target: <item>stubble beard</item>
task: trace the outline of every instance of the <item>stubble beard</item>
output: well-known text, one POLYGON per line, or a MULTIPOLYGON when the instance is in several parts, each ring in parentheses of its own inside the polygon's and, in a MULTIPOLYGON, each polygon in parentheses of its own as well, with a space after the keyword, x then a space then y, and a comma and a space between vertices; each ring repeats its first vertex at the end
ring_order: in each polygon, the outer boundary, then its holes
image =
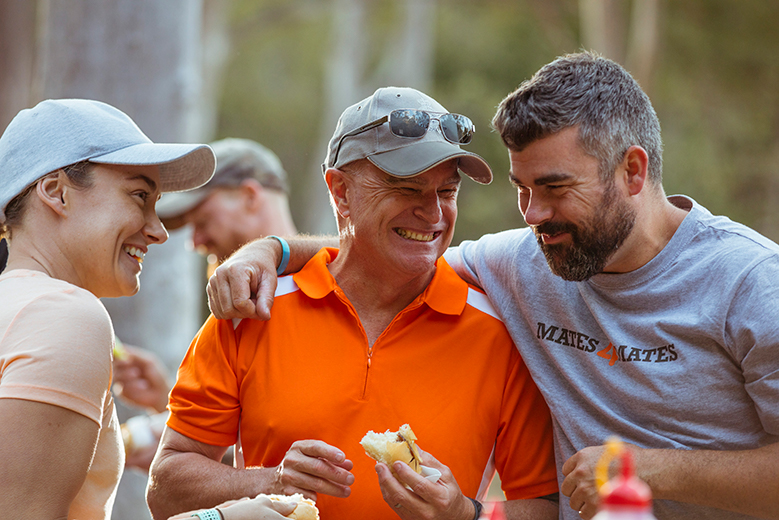
POLYGON ((636 212, 625 200, 620 199, 616 186, 612 183, 604 192, 598 211, 587 221, 580 226, 567 222, 550 222, 532 227, 539 245, 545 256, 551 272, 567 281, 585 281, 597 274, 602 273, 609 260, 629 236, 635 224, 636 212), (563 232, 570 233, 571 244, 545 244, 541 238, 542 234, 554 235, 563 232))

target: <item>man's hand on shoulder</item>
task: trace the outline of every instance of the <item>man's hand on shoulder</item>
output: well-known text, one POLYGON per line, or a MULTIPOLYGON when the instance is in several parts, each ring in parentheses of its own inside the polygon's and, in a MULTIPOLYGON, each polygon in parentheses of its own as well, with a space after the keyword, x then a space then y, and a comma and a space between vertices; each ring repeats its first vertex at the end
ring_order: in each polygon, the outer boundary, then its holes
POLYGON ((208 283, 207 290, 210 311, 219 319, 240 319, 244 318, 266 320, 270 319, 270 312, 277 283, 276 267, 280 260, 281 248, 279 240, 266 238, 251 242, 238 250, 215 270, 208 283))

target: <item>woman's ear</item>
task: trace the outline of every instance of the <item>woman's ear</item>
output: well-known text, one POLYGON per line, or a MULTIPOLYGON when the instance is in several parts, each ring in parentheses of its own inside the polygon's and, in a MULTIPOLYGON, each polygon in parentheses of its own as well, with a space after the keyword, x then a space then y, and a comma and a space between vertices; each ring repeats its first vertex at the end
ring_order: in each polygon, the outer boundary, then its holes
POLYGON ((340 216, 345 218, 350 215, 348 181, 346 174, 342 171, 334 168, 329 168, 325 173, 325 179, 333 201, 336 210, 340 216))
POLYGON ((49 174, 41 179, 36 186, 36 194, 43 203, 59 215, 63 216, 66 214, 70 187, 66 180, 66 174, 61 169, 56 172, 49 174))

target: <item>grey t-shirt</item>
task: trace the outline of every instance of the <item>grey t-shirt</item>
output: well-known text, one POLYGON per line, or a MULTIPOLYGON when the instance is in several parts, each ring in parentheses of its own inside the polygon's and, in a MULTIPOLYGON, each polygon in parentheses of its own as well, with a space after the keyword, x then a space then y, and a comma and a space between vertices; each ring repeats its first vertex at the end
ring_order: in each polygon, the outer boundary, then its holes
MULTIPOLYGON (((732 450, 756 448, 779 441, 779 246, 755 231, 710 212, 687 197, 671 197, 673 203, 691 209, 669 243, 656 257, 639 269, 625 274, 599 274, 584 282, 568 282, 552 274, 530 228, 488 235, 447 252, 446 259, 462 277, 483 287, 505 323, 552 412, 554 421, 558 477, 562 483, 561 465, 583 447, 603 444, 611 435, 643 447, 660 448, 732 450)), ((734 519, 751 517, 659 499, 653 504, 657 519, 734 519)), ((561 518, 580 520, 565 496, 561 496, 561 518)))

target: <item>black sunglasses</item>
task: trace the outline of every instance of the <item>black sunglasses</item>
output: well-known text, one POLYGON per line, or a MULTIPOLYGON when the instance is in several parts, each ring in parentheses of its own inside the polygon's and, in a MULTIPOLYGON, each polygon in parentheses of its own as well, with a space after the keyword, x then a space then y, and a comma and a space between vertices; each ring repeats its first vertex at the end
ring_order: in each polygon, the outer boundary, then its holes
POLYGON ((476 127, 469 118, 463 115, 454 113, 437 113, 416 109, 398 109, 393 111, 388 115, 368 123, 356 129, 346 133, 341 137, 336 148, 332 164, 337 164, 338 153, 345 138, 360 134, 388 122, 391 133, 397 137, 420 138, 427 134, 431 120, 437 120, 442 134, 446 140, 454 144, 463 145, 471 142, 476 127))

